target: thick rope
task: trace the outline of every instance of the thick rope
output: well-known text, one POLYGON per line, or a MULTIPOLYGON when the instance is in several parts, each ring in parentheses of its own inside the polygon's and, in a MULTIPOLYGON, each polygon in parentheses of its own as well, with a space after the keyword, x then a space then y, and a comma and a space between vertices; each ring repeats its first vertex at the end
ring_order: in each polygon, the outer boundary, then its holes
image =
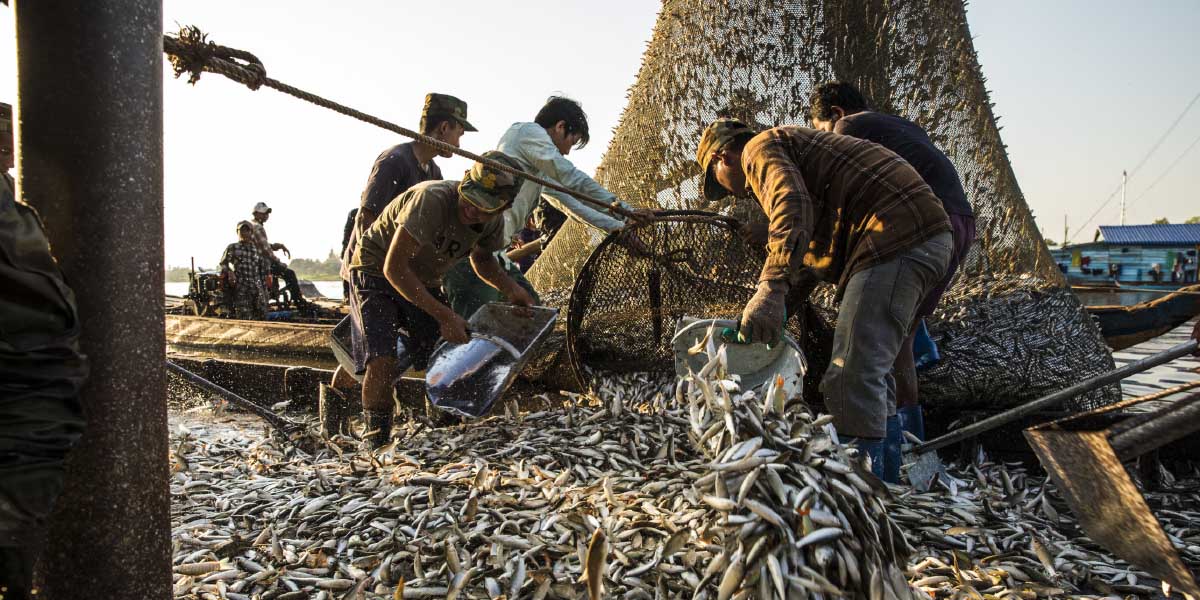
POLYGON ((616 203, 610 203, 568 188, 560 184, 482 156, 286 84, 266 76, 266 70, 261 61, 251 53, 209 42, 206 35, 194 26, 181 28, 178 36, 163 35, 164 52, 168 55, 177 78, 189 72, 188 82, 194 85, 205 71, 222 75, 255 90, 264 86, 415 140, 436 149, 483 163, 494 169, 512 174, 554 190, 570 195, 584 202, 627 218, 632 217, 633 212, 616 203))

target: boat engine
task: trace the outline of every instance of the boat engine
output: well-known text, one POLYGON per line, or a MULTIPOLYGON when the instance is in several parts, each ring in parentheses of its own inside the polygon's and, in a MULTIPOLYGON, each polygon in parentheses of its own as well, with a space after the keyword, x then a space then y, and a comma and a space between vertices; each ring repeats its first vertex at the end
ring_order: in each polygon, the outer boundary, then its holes
POLYGON ((186 296, 187 302, 193 313, 198 316, 215 317, 229 317, 232 313, 229 302, 231 290, 226 277, 221 271, 191 271, 188 292, 186 296))

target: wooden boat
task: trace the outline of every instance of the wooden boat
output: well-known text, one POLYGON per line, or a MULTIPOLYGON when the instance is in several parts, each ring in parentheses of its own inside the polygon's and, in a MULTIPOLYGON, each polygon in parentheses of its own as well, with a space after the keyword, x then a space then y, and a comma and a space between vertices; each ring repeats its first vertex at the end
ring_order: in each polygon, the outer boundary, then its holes
POLYGON ((166 317, 166 338, 169 351, 200 358, 232 359, 266 363, 302 366, 325 369, 336 368, 337 362, 329 343, 329 335, 335 325, 270 321, 256 321, 203 317, 169 313, 166 317))
MULTIPOLYGON (((1121 350, 1159 336, 1179 326, 1200 314, 1200 285, 1191 285, 1167 294, 1154 300, 1129 306, 1111 305, 1086 307, 1089 313, 1096 317, 1103 336, 1111 350, 1121 350)), ((1111 288, 1113 292, 1128 288, 1111 288)), ((1096 291, 1094 287, 1088 290, 1096 291)))

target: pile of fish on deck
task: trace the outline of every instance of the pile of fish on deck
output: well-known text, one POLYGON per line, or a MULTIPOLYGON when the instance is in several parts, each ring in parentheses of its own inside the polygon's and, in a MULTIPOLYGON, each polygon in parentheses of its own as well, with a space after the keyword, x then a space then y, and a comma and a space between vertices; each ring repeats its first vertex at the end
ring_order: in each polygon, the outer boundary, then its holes
MULTIPOLYGON (((979 462, 942 479, 941 490, 923 494, 881 484, 829 437, 828 429, 798 401, 786 402, 775 386, 761 394, 741 392, 714 357, 706 370, 677 384, 635 375, 606 378, 594 396, 569 396, 562 406, 520 415, 510 404, 503 415, 446 429, 408 428, 393 450, 374 457, 353 454, 351 440, 337 440, 313 457, 273 439, 194 422, 172 433, 172 501, 175 598, 371 598, 1033 598, 1078 593, 1145 596, 1159 591, 1146 575, 1118 562, 1085 539, 1042 479, 1002 464, 979 462)), ((1149 497, 1187 563, 1200 564, 1200 517, 1194 485, 1188 493, 1149 497)))

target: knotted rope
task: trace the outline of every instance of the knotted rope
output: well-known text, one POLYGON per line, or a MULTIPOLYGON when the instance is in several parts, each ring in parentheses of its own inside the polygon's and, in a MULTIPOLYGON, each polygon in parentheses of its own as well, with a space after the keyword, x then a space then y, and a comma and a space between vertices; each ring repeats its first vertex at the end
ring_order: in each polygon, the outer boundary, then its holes
POLYGON ((243 50, 227 47, 208 41, 207 36, 196 27, 182 27, 177 36, 163 35, 164 52, 168 55, 176 77, 189 73, 188 82, 195 85, 203 72, 217 73, 246 86, 253 91, 265 86, 297 98, 404 136, 439 150, 461 156, 569 195, 614 214, 628 218, 633 216, 633 212, 616 203, 610 203, 568 188, 549 180, 479 155, 325 98, 294 87, 267 76, 265 66, 256 56, 243 50))

